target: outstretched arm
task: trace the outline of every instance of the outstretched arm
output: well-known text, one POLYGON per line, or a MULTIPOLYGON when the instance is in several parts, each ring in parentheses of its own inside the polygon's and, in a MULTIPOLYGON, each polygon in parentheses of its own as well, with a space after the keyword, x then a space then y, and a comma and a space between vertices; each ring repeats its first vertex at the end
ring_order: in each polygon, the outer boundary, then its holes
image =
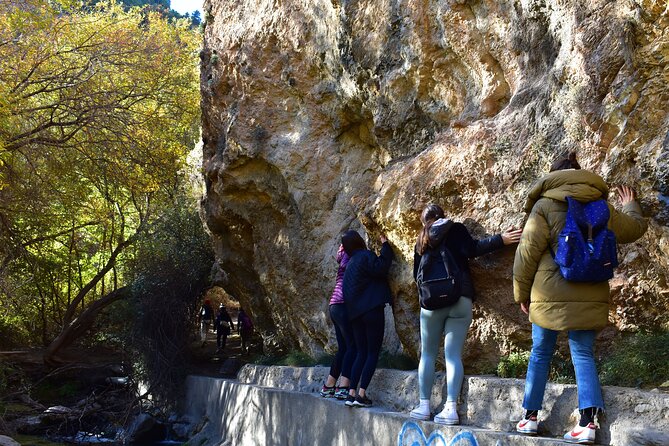
POLYGON ((381 239, 382 245, 381 250, 378 257, 377 255, 369 267, 369 274, 373 277, 378 277, 382 278, 387 276, 389 270, 391 265, 394 258, 394 254, 392 249, 389 244, 385 235, 381 235, 381 239))
POLYGON ((647 229, 647 221, 643 218, 641 208, 635 199, 636 195, 633 189, 624 185, 616 188, 617 195, 622 206, 622 211, 611 209, 610 227, 616 235, 616 239, 618 243, 630 243, 640 238, 644 234, 647 229))
POLYGON ((495 235, 484 239, 478 240, 473 238, 465 226, 461 224, 456 224, 451 231, 456 232, 451 236, 456 236, 458 240, 458 244, 462 255, 468 258, 474 258, 483 255, 501 248, 505 245, 502 235, 495 235))

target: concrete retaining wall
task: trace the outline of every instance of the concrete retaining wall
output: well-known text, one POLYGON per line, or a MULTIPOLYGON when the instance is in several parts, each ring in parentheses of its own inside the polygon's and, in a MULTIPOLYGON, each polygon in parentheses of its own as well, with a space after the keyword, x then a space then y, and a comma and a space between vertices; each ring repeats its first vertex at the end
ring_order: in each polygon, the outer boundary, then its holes
POLYGON ((414 422, 406 414, 390 411, 384 408, 356 409, 348 408, 340 401, 322 398, 315 394, 265 388, 229 380, 190 376, 188 380, 188 395, 187 414, 193 420, 204 420, 203 429, 189 441, 189 445, 206 446, 368 446, 376 445, 401 446, 556 446, 564 443, 551 439, 528 437, 465 426, 440 426, 432 422, 414 422))
MULTIPOLYGON (((669 394, 618 387, 603 387, 606 410, 606 414, 602 417, 598 440, 601 444, 610 444, 618 446, 647 445, 658 445, 669 446, 669 394)), ((521 408, 524 389, 524 380, 514 379, 502 379, 490 376, 470 376, 465 378, 459 411, 462 423, 483 428, 511 432, 523 412, 521 408)), ((250 366, 241 369, 238 377, 240 381, 268 387, 311 393, 317 393, 329 370, 325 367, 303 368, 250 366)), ((418 388, 417 373, 394 370, 380 369, 376 373, 368 390, 372 399, 383 406, 396 411, 407 413, 418 401, 418 388)), ((544 400, 544 410, 540 414, 540 434, 547 436, 560 436, 572 428, 577 420, 578 399, 575 385, 548 384, 544 400)), ((445 390, 445 377, 443 373, 437 375, 431 399, 433 410, 441 410, 441 400, 445 390)))

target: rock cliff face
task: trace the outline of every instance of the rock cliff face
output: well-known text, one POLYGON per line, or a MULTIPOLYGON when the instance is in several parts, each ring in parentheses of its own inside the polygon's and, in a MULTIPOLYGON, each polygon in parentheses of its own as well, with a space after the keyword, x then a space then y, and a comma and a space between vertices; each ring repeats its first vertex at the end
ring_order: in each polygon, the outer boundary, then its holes
MULTIPOLYGON (((419 214, 426 203, 439 202, 453 219, 465 222, 475 236, 482 237, 522 223, 524 198, 533 181, 546 172, 553 159, 566 150, 577 150, 582 166, 600 173, 610 183, 635 186, 651 225, 644 239, 620 249, 621 266, 613 282, 611 321, 618 330, 667 324, 669 260, 669 15, 665 1, 411 0, 205 0, 205 46, 201 54, 204 162, 207 193, 201 206, 215 244, 220 283, 253 314, 269 348, 299 348, 315 354, 335 344, 327 312, 327 300, 334 284, 339 233, 348 228, 360 229, 377 250, 379 233, 386 232, 398 258, 391 272, 395 300, 386 347, 418 356, 418 303, 411 277, 413 243, 420 227, 419 214)), ((511 280, 513 248, 471 262, 479 296, 467 351, 470 366, 492 363, 500 353, 529 343, 529 324, 513 302, 511 280)))

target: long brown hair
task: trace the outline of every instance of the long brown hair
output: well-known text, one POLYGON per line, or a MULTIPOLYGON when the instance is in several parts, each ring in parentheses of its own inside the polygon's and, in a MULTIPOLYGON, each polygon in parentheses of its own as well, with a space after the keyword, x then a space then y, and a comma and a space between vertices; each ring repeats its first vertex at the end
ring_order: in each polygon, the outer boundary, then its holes
POLYGON ((566 157, 563 156, 554 161, 550 168, 550 172, 561 170, 570 169, 581 169, 581 167, 577 161, 576 156, 576 152, 569 152, 566 157))
POLYGON ((421 214, 421 221, 423 225, 423 228, 419 234, 417 239, 416 246, 417 251, 421 255, 429 248, 429 230, 434 222, 441 218, 446 218, 443 209, 439 206, 435 204, 428 204, 421 214))

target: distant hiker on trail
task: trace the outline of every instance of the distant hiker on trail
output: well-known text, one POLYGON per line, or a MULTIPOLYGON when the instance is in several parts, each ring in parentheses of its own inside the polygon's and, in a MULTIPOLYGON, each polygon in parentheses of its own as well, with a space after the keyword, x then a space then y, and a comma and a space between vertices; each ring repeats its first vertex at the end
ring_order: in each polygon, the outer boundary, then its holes
POLYGON ((338 348, 337 352, 332 362, 327 379, 320 392, 322 397, 335 397, 339 399, 347 399, 350 384, 351 368, 356 355, 356 351, 351 324, 348 317, 342 289, 345 271, 350 258, 344 250, 343 244, 339 246, 336 258, 338 265, 335 286, 329 302, 329 314, 334 325, 338 348), (338 378, 341 386, 336 387, 338 378))
POLYGON ((241 350, 243 355, 249 354, 250 339, 252 335, 253 331, 253 324, 250 318, 243 309, 240 309, 238 315, 237 322, 237 326, 238 334, 240 334, 241 340, 241 350))
POLYGON ((200 337, 203 347, 205 344, 208 330, 213 321, 214 317, 214 312, 210 300, 207 299, 202 306, 199 315, 200 333, 200 337))
POLYGON ((366 390, 376 369, 384 335, 385 322, 384 315, 384 306, 391 303, 391 293, 387 278, 394 254, 385 236, 381 235, 382 248, 379 256, 368 250, 362 237, 355 231, 349 230, 342 237, 342 244, 345 252, 350 258, 345 271, 342 288, 346 308, 351 325, 356 349, 356 356, 351 370, 349 394, 345 404, 350 407, 371 407, 372 401, 366 394, 366 390))
POLYGON ((224 350, 226 346, 227 336, 231 333, 231 329, 234 329, 234 325, 232 319, 224 305, 221 303, 216 317, 215 324, 217 335, 217 352, 220 352, 224 350))
POLYGON ((430 401, 435 375, 435 364, 441 340, 443 335, 447 382, 446 402, 442 411, 433 418, 436 423, 452 425, 458 424, 457 403, 464 377, 462 353, 467 333, 472 321, 472 303, 475 297, 475 291, 469 269, 468 259, 488 253, 519 241, 522 230, 510 229, 503 233, 481 240, 473 239, 465 226, 446 218, 443 209, 435 204, 430 204, 422 211, 421 220, 423 227, 417 238, 414 255, 414 278, 419 286, 421 351, 418 373, 420 404, 409 413, 412 418, 427 420, 431 418, 430 401))
POLYGON ((605 408, 594 358, 594 344, 597 332, 607 325, 609 310, 609 286, 607 278, 613 276, 613 268, 617 263, 614 243, 631 243, 643 235, 647 227, 633 190, 625 185, 617 189, 622 211, 617 210, 606 202, 609 188, 600 176, 580 168, 574 152, 567 157, 559 159, 552 165, 551 172, 537 181, 529 193, 525 209, 529 214, 514 262, 514 298, 532 322, 532 348, 527 373, 523 406, 526 412, 516 428, 520 433, 536 435, 538 413, 541 409, 551 361, 559 331, 567 331, 578 391, 580 420, 573 430, 564 435, 564 439, 570 442, 584 444, 594 444, 597 425, 596 417, 605 408))

